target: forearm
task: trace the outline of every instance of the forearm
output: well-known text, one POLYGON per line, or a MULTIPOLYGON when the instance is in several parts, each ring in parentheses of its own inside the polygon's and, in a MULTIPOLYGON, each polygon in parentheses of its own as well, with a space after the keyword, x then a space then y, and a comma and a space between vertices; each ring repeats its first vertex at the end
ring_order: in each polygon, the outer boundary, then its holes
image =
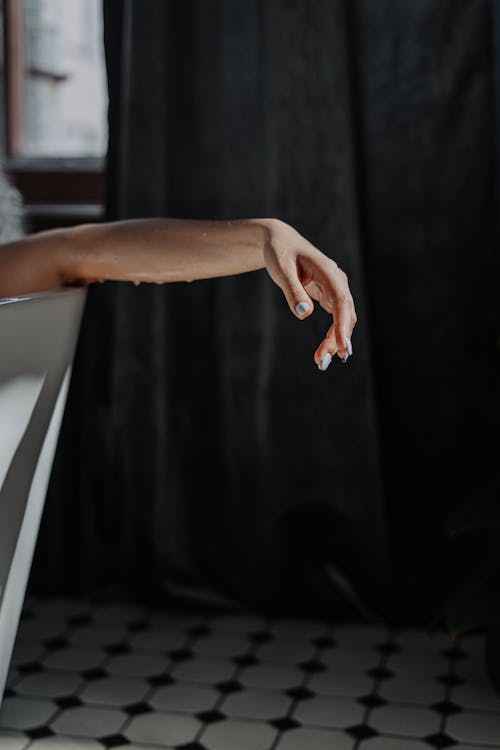
POLYGON ((171 219, 138 219, 42 232, 0 247, 0 297, 10 296, 73 285, 85 285, 95 281, 112 280, 158 282, 186 281, 237 274, 264 268, 264 247, 270 233, 273 220, 244 219, 230 222, 171 219))

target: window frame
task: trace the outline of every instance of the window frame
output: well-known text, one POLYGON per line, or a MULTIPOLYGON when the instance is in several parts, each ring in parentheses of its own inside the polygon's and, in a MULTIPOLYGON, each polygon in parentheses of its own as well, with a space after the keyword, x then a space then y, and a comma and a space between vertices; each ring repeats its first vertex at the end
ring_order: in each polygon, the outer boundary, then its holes
POLYGON ((7 174, 23 196, 28 227, 32 231, 58 226, 68 226, 87 221, 102 221, 104 214, 104 191, 106 158, 26 157, 21 154, 22 112, 22 91, 24 76, 22 28, 22 0, 3 0, 2 7, 4 63, 4 166, 7 174))

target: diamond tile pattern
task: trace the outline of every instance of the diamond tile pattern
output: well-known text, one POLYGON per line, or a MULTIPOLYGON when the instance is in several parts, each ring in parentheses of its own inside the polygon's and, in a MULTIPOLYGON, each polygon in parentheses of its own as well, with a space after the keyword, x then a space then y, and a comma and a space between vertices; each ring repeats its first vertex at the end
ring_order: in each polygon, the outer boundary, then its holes
POLYGON ((137 750, 418 750, 448 748, 459 750, 500 750, 500 700, 485 676, 481 633, 452 642, 445 633, 414 629, 392 630, 380 624, 340 623, 303 619, 271 619, 254 612, 219 614, 201 611, 155 610, 120 602, 29 598, 25 605, 0 716, 0 750, 103 750, 110 748, 137 750))

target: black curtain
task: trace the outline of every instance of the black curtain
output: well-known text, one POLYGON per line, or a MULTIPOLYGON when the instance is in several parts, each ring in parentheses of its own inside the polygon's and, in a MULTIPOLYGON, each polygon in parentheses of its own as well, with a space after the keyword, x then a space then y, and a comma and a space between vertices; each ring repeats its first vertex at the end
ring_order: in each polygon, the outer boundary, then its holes
POLYGON ((67 411, 30 585, 40 592, 79 593, 114 585, 135 598, 156 602, 178 598, 221 606, 253 606, 271 612, 308 613, 425 622, 455 577, 477 554, 473 544, 448 543, 443 526, 444 515, 496 472, 496 446, 490 438, 498 418, 497 269, 494 243, 495 183, 492 5, 488 0, 273 0, 103 1, 109 87, 108 215, 110 219, 155 216, 214 218, 277 216, 293 225, 348 272, 359 318, 353 339, 354 357, 320 374, 311 357, 329 322, 319 311, 307 322, 296 321, 265 271, 224 279, 165 286, 109 283, 90 289, 67 411))

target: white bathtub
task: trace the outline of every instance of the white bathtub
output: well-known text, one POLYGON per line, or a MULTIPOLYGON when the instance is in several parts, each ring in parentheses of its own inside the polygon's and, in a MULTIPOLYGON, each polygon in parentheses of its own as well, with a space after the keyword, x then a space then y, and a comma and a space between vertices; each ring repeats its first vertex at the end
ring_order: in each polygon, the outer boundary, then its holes
POLYGON ((30 570, 65 403, 72 362, 86 294, 84 289, 52 292, 0 300, 0 701, 1 705, 30 570))

